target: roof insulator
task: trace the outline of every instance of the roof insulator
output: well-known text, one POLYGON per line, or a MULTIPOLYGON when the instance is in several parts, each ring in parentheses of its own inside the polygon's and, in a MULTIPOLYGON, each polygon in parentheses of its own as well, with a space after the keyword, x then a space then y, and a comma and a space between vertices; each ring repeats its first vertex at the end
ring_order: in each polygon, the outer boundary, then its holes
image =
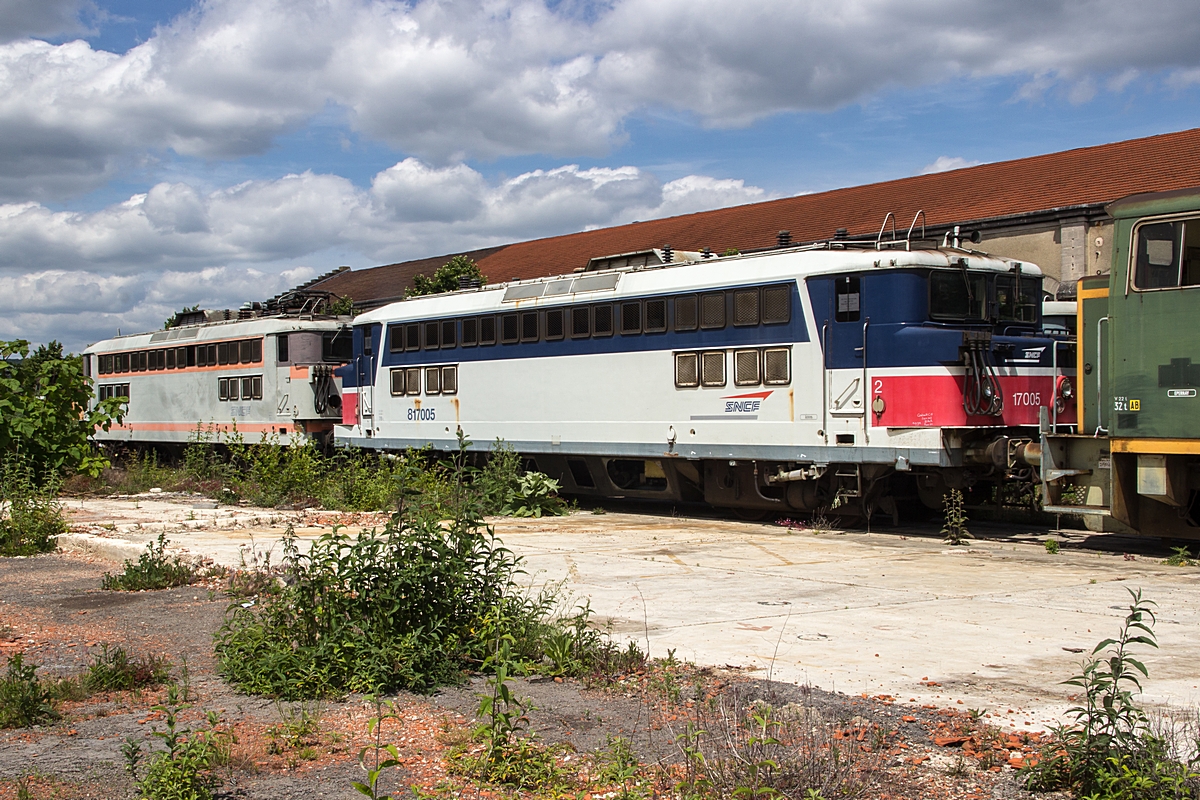
POLYGON ((780 230, 777 235, 777 247, 788 247, 791 243, 791 234, 789 230, 780 230))
POLYGON ((701 258, 705 260, 709 259, 713 257, 713 253, 710 247, 704 247, 701 253, 701 258))
POLYGON ((671 245, 668 244, 663 246, 662 251, 662 255, 663 263, 672 263, 673 259, 673 249, 671 245))
POLYGON ((848 229, 843 228, 836 229, 834 238, 838 240, 844 239, 848 238, 848 229))

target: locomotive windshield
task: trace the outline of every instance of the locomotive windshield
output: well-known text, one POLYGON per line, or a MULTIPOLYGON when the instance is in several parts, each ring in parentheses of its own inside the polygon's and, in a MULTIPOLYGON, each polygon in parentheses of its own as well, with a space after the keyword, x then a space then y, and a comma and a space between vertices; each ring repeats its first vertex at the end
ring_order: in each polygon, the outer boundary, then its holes
POLYGON ((351 329, 343 328, 333 332, 325 332, 322 337, 322 358, 324 362, 341 363, 346 363, 352 360, 353 356, 351 329))
POLYGON ((985 317, 986 302, 988 297, 986 275, 971 273, 964 271, 935 271, 930 273, 930 318, 936 320, 969 321, 982 321, 985 317))
POLYGON ((1037 310, 1041 292, 1041 279, 1030 276, 1020 276, 1019 292, 1013 289, 1018 276, 1014 275, 1001 275, 996 278, 996 295, 998 310, 998 318, 1002 321, 1013 321, 1029 323, 1037 323, 1037 310))

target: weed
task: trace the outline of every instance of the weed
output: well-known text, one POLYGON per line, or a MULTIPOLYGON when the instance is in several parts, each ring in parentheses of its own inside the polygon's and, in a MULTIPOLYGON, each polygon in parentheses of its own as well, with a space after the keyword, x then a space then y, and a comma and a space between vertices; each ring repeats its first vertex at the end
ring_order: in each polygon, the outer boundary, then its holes
POLYGON ((597 776, 603 784, 620 787, 612 796, 619 800, 640 800, 651 796, 653 787, 640 778, 641 765, 632 747, 631 743, 627 738, 609 736, 605 747, 597 753, 595 759, 598 767, 597 776))
POLYGON ((270 743, 267 750, 274 755, 289 750, 304 751, 316 743, 320 732, 320 721, 323 709, 320 703, 300 703, 290 707, 276 701, 276 710, 282 722, 268 727, 266 733, 270 743))
POLYGON ((1134 645, 1157 647, 1154 626, 1153 602, 1142 598, 1140 590, 1128 589, 1132 603, 1117 636, 1099 642, 1077 676, 1063 683, 1081 688, 1084 704, 1067 710, 1075 723, 1054 729, 1050 743, 1043 750, 1037 763, 1025 769, 1026 787, 1037 790, 1072 789, 1081 797, 1151 800, 1192 796, 1199 787, 1197 776, 1178 753, 1172 753, 1168 740, 1151 729, 1147 714, 1135 703, 1134 694, 1141 691, 1140 678, 1149 675, 1144 664, 1130 653, 1134 645))
POLYGON ((55 496, 58 488, 57 478, 52 475, 41 486, 35 481, 33 469, 26 459, 15 456, 6 456, 0 463, 0 556, 22 556, 53 551, 56 547, 57 536, 69 530, 55 496))
MULTIPOLYGON (((219 729, 220 718, 217 712, 209 712, 207 717, 208 729, 195 731, 178 726, 178 714, 185 706, 180 703, 175 687, 169 687, 167 702, 153 708, 164 713, 166 718, 166 731, 152 731, 166 745, 166 750, 155 755, 150 761, 146 776, 136 784, 143 800, 211 800, 213 790, 222 783, 213 770, 228 762, 233 738, 232 734, 219 729)), ((126 754, 127 765, 137 763, 126 754)))
POLYGON ((24 663, 22 654, 18 652, 11 657, 8 663, 5 677, 0 680, 0 728, 30 727, 44 721, 56 719, 57 715, 52 705, 49 689, 36 676, 36 665, 24 663))
POLYGON ((376 704, 376 714, 369 721, 368 734, 374 737, 374 741, 360 750, 358 758, 359 765, 367 774, 367 783, 352 782, 353 787, 362 794, 374 800, 392 800, 391 795, 379 794, 378 780, 389 770, 401 765, 398 750, 394 744, 383 744, 382 731, 384 721, 398 719, 393 703, 382 699, 377 696, 369 698, 376 704), (367 767, 367 751, 371 752, 372 765, 367 767))
POLYGON ((964 500, 962 492, 957 489, 952 489, 944 499, 944 524, 941 532, 945 537, 945 541, 953 546, 964 545, 968 544, 967 540, 975 537, 965 528, 968 520, 964 507, 964 500))
POLYGON ((540 472, 528 472, 519 478, 517 487, 502 510, 503 514, 519 517, 534 517, 539 518, 545 515, 564 515, 568 513, 568 507, 557 494, 559 487, 558 481, 540 472))
POLYGON ((165 534, 160 533, 156 541, 150 542, 136 564, 128 560, 124 561, 124 569, 122 573, 115 575, 104 573, 101 584, 103 589, 129 591, 165 589, 190 584, 196 577, 196 570, 178 555, 168 557, 165 551, 166 543, 165 534))
POLYGON ((90 692, 115 691, 138 689, 163 684, 168 678, 171 665, 164 657, 152 655, 131 659, 123 647, 110 648, 104 643, 99 653, 95 654, 94 659, 82 681, 83 686, 90 692))
POLYGON ((1186 546, 1172 547, 1172 555, 1163 561, 1164 564, 1172 566, 1195 566, 1200 565, 1200 561, 1192 557, 1189 550, 1186 546))
POLYGON ((1060 545, 1058 541, 1053 539, 1047 539, 1044 543, 1044 547, 1047 553, 1052 555, 1060 553, 1060 545))

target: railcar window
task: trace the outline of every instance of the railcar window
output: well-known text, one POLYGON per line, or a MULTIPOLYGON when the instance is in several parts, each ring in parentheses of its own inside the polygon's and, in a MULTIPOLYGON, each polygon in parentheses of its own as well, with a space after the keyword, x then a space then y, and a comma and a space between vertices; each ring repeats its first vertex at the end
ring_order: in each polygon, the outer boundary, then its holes
POLYGON ((251 363, 260 363, 263 359, 263 340, 260 338, 251 339, 251 363))
POLYGON ((526 343, 537 342, 539 339, 539 315, 537 311, 521 312, 521 332, 520 341, 526 343))
POLYGON ((708 351, 700 354, 701 364, 701 383, 707 387, 720 387, 726 385, 725 366, 725 351, 708 351))
POLYGON ((861 307, 860 277, 854 276, 843 276, 835 279, 836 289, 835 321, 839 322, 860 321, 861 307))
POLYGON ((674 298, 674 331, 693 331, 697 329, 698 323, 698 304, 696 295, 687 295, 674 298))
POLYGON ((505 314, 501 316, 501 322, 500 341, 504 344, 511 344, 519 341, 519 323, 517 314, 514 313, 510 314, 505 314))
POLYGON ((1133 286, 1138 289, 1158 289, 1200 285, 1200 219, 1140 225, 1137 230, 1133 286))
POLYGON ((641 333, 641 303, 637 301, 621 303, 621 327, 620 331, 622 335, 631 335, 641 333))
POLYGON ((328 362, 345 363, 351 361, 353 357, 352 339, 348 328, 343 328, 336 331, 322 333, 322 360, 328 362))
POLYGON ((790 322, 790 309, 791 291, 789 286, 771 286, 763 289, 762 308, 762 324, 785 324, 790 322))
POLYGON ((1041 279, 1031 276, 1021 276, 1019 292, 1014 290, 1016 275, 998 275, 995 282, 998 314, 1000 320, 1034 323, 1037 321, 1038 308, 1041 295, 1041 279))
POLYGON ((772 348, 764 350, 763 361, 764 382, 769 385, 785 385, 790 383, 790 351, 786 348, 772 348))
POLYGON ((166 369, 174 369, 176 365, 176 352, 173 348, 166 351, 166 369))
POLYGON ((440 347, 440 324, 437 322, 426 322, 424 325, 424 346, 426 350, 437 349, 440 347))
POLYGON ((431 367, 425 369, 425 394, 430 395, 440 394, 441 389, 440 379, 441 373, 440 367, 431 367))
POLYGON ((703 294, 700 299, 700 327, 706 329, 720 329, 726 326, 726 315, 725 296, 724 292, 703 294))
POLYGON ((149 354, 147 351, 141 351, 139 354, 139 371, 148 371, 149 354))
POLYGON ((403 325, 389 325, 387 328, 387 344, 389 352, 394 353, 403 352, 404 348, 403 325))
POLYGON ((158 350, 154 351, 154 359, 155 363, 154 368, 157 370, 165 370, 167 367, 167 351, 163 348, 158 350))
POLYGON ((457 366, 445 366, 441 368, 441 389, 443 394, 456 394, 457 390, 457 366))
POLYGON ((589 306, 577 306, 572 308, 570 312, 571 318, 571 334, 572 338, 588 338, 591 334, 591 310, 589 306))
POLYGON ((759 292, 756 288, 752 290, 741 290, 734 292, 733 311, 733 325, 738 326, 755 326, 759 324, 759 292))
MULTIPOLYGON (((221 342, 217 344, 217 363, 220 365, 225 365, 230 363, 229 342, 221 342)), ((235 364, 237 359, 235 349, 235 351, 233 360, 235 364)))
POLYGON ((401 396, 405 394, 405 370, 402 368, 390 369, 390 391, 392 396, 401 396))
POLYGON ((113 398, 122 398, 128 401, 129 395, 129 384, 106 384, 98 387, 98 399, 103 400, 113 398))
POLYGON ((407 351, 415 351, 420 349, 420 325, 416 323, 410 323, 404 326, 405 347, 403 348, 407 351))
POLYGON ((209 367, 217 365, 217 344, 211 344, 206 346, 207 363, 209 367))
POLYGON ((553 309, 545 311, 545 338, 549 341, 556 341, 564 338, 564 309, 553 309))
POLYGON ((252 397, 257 400, 262 398, 262 376, 252 376, 252 397))
POLYGON ((481 346, 490 346, 496 344, 496 318, 493 316, 480 317, 479 326, 479 342, 481 346))
POLYGON ((760 373, 759 350, 738 350, 734 352, 735 384, 741 386, 757 385, 761 383, 760 373))
POLYGON ((593 318, 593 335, 598 337, 603 336, 611 336, 613 333, 613 311, 612 306, 608 304, 593 306, 592 316, 593 318))
POLYGON ((986 275, 969 273, 962 271, 939 270, 930 273, 930 318, 936 320, 983 320, 987 296, 986 275))
POLYGON ((477 318, 467 318, 462 320, 462 346, 466 347, 477 346, 479 337, 478 334, 479 326, 479 322, 477 318))
MULTIPOLYGON (((276 335, 277 357, 277 363, 285 363, 289 361, 289 336, 286 332, 276 335)), ((393 335, 392 346, 395 349, 396 342, 393 335)))
POLYGON ((645 332, 661 332, 666 330, 666 321, 667 317, 666 302, 665 298, 655 300, 646 300, 644 306, 644 316, 645 316, 643 328, 645 332))
POLYGON ((682 388, 695 387, 699 385, 699 357, 697 353, 676 353, 675 358, 675 386, 682 388))
POLYGON ((240 363, 250 363, 252 360, 252 343, 248 340, 244 340, 238 343, 238 354, 240 363))
POLYGON ((419 395, 421 391, 421 368, 408 368, 405 372, 405 393, 408 395, 419 395))
POLYGON ((220 378, 218 381, 218 400, 225 401, 229 399, 229 380, 226 378, 220 378))
POLYGON ((243 377, 240 379, 241 389, 241 395, 242 399, 251 399, 253 396, 253 381, 251 377, 243 377))
POLYGON ((443 349, 454 348, 457 343, 457 320, 444 320, 441 324, 441 345, 443 349))
POLYGON ((188 367, 188 348, 185 347, 176 348, 176 368, 181 369, 188 367))

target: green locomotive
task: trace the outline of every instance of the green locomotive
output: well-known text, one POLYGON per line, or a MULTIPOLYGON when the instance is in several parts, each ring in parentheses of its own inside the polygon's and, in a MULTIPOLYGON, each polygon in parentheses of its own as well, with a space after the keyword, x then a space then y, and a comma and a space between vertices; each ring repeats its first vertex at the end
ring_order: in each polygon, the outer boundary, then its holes
POLYGON ((1082 278, 1077 291, 1077 367, 1079 426, 1074 434, 1059 433, 1043 418, 1041 468, 1044 509, 1051 512, 1082 515, 1092 530, 1129 531, 1171 539, 1200 539, 1200 276, 1200 192, 1200 188, 1172 192, 1134 195, 1112 203, 1107 210, 1114 221, 1111 274, 1082 278))

